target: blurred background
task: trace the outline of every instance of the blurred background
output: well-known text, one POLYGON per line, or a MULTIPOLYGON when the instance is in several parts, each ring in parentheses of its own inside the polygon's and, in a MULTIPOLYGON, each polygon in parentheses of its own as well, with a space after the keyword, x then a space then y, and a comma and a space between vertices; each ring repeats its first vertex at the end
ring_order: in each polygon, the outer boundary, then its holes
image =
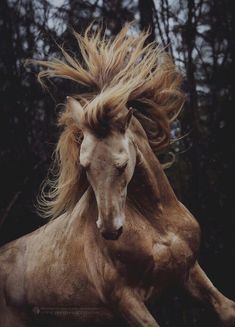
MULTIPOLYGON (((232 28, 232 1, 226 0, 102 0, 79 1, 75 0, 0 0, 0 7, 0 186, 0 245, 13 240, 43 225, 45 221, 37 215, 35 207, 37 194, 52 159, 52 154, 59 134, 56 124, 56 117, 66 96, 79 90, 79 86, 65 80, 58 80, 48 84, 49 92, 43 91, 37 81, 35 67, 25 68, 24 63, 27 58, 48 59, 62 56, 56 44, 63 44, 65 48, 79 57, 79 50, 71 34, 71 27, 80 33, 95 19, 95 24, 102 22, 109 35, 115 35, 126 22, 135 20, 134 28, 136 32, 151 27, 151 33, 147 42, 155 41, 166 47, 184 77, 183 87, 187 95, 187 100, 179 119, 172 125, 172 136, 173 142, 169 150, 175 154, 175 163, 166 172, 179 199, 193 212, 202 227, 202 242, 200 256, 200 263, 213 282, 226 296, 235 299, 234 267, 235 251, 234 225, 235 212, 233 185, 234 166, 232 162, 234 148, 232 130, 233 125, 232 114, 232 51, 233 47, 232 28)), ((162 326, 219 326, 215 317, 209 309, 202 305, 196 304, 183 293, 176 290, 153 305, 151 309, 162 326)))

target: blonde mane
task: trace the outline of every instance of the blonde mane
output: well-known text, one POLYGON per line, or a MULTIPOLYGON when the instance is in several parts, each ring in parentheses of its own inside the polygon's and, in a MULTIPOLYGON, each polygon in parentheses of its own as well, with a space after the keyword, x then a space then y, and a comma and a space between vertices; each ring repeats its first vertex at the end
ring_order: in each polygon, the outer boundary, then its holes
MULTIPOLYGON (((74 95, 83 104, 87 125, 97 133, 106 126, 111 127, 129 106, 136 109, 134 114, 141 124, 147 135, 149 143, 154 152, 158 151, 168 145, 170 140, 170 124, 177 116, 184 102, 184 96, 180 89, 182 78, 168 54, 154 42, 146 45, 146 40, 149 32, 143 32, 138 35, 132 36, 128 35, 131 24, 127 24, 115 38, 108 38, 98 29, 94 32, 92 24, 83 35, 74 32, 82 58, 82 64, 62 48, 61 49, 65 61, 54 59, 50 61, 42 61, 30 60, 34 63, 38 64, 47 69, 40 72, 38 76, 39 81, 43 84, 45 78, 51 78, 58 77, 71 80, 88 87, 88 92, 74 95)), ((64 130, 61 135, 56 150, 56 158, 57 172, 54 176, 54 180, 49 182, 50 191, 43 190, 40 202, 41 210, 45 216, 56 217, 66 211, 71 211, 83 193, 87 185, 79 163, 79 153, 82 136, 80 129, 73 119, 67 104, 64 111, 59 118, 59 124, 64 126, 64 130)))

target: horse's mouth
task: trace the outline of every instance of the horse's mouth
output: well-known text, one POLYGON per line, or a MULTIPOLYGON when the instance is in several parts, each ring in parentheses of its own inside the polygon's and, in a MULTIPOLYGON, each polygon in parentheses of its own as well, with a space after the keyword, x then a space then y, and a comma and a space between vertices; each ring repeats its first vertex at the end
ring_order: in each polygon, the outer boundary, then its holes
POLYGON ((107 240, 117 240, 119 238, 122 233, 123 229, 123 227, 120 227, 118 230, 110 232, 103 232, 101 233, 104 239, 107 240))

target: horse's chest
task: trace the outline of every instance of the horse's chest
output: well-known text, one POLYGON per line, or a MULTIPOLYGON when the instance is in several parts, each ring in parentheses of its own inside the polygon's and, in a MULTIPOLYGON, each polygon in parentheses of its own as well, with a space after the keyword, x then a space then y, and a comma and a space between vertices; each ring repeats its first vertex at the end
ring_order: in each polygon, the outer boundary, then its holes
POLYGON ((153 247, 154 272, 155 274, 168 273, 172 274, 176 277, 178 276, 182 278, 184 277, 191 265, 194 259, 194 254, 187 243, 178 236, 172 233, 168 235, 165 241, 158 242, 156 241, 153 247))
POLYGON ((125 274, 132 279, 141 280, 156 280, 156 278, 174 276, 184 277, 191 265, 194 259, 194 254, 187 243, 178 236, 170 232, 165 238, 161 237, 160 240, 156 237, 145 242, 140 242, 130 248, 128 246, 123 250, 116 251, 116 265, 122 274, 125 274))

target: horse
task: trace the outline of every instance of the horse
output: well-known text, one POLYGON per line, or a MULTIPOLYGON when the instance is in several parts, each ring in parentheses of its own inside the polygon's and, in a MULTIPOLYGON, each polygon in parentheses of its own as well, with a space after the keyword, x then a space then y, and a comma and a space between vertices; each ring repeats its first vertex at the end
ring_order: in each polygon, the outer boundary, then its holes
POLYGON ((0 325, 6 327, 20 327, 43 326, 64 326, 104 324, 116 317, 129 326, 142 327, 155 327, 160 326, 148 310, 148 303, 175 285, 183 287, 195 298, 211 305, 221 322, 222 326, 235 326, 235 303, 219 292, 204 273, 197 260, 200 242, 200 228, 198 222, 176 196, 164 172, 164 167, 158 160, 158 152, 168 145, 170 140, 170 124, 177 116, 186 98, 181 90, 182 77, 169 55, 154 43, 146 44, 148 32, 131 35, 127 24, 112 40, 91 26, 82 35, 74 32, 79 47, 81 62, 61 47, 64 59, 53 59, 49 61, 30 61, 45 68, 37 75, 42 85, 46 79, 55 77, 68 79, 83 86, 81 93, 68 96, 58 122, 62 129, 55 152, 54 174, 45 184, 39 202, 39 207, 44 216, 51 218, 48 223, 35 231, 3 246, 0 251, 0 325))

